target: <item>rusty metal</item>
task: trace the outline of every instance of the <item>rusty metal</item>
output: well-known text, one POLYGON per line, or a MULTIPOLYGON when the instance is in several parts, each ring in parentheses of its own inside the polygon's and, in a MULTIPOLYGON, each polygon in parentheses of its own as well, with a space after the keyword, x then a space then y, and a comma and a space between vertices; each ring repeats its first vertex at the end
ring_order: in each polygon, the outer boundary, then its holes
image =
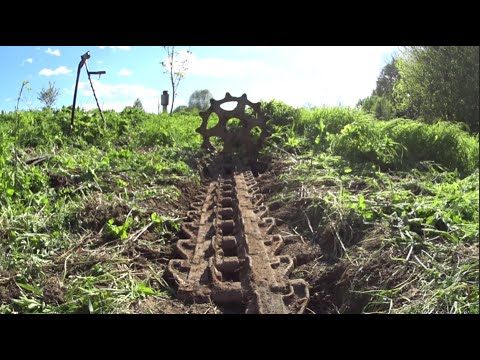
POLYGON ((94 97, 102 119, 105 125, 105 120, 96 95, 94 89, 91 79, 90 75, 97 75, 102 76, 100 75, 106 74, 106 71, 88 71, 87 61, 91 56, 89 51, 81 56, 81 60, 79 63, 77 70, 77 74, 74 93, 72 112, 70 130, 73 130, 74 124, 75 111, 77 94, 78 85, 81 69, 85 66, 94 97))
POLYGON ((171 259, 167 267, 166 276, 177 288, 177 297, 182 300, 193 302, 213 302, 220 306, 232 309, 236 312, 255 313, 303 313, 310 297, 307 284, 304 280, 289 280, 288 276, 294 267, 294 260, 289 255, 278 255, 283 245, 283 238, 278 234, 273 234, 276 220, 268 216, 268 207, 263 204, 264 198, 251 171, 235 172, 232 176, 205 183, 187 215, 190 220, 181 226, 183 239, 177 241, 175 252, 177 258, 171 259))
POLYGON ((206 180, 187 214, 189 220, 181 226, 181 239, 177 241, 173 258, 169 262, 164 276, 177 288, 176 295, 179 299, 189 302, 213 302, 230 312, 259 313, 303 313, 309 300, 308 284, 302 279, 290 280, 289 276, 294 267, 294 260, 289 255, 279 255, 284 243, 282 236, 274 233, 276 225, 274 218, 268 216, 268 207, 263 204, 264 200, 253 173, 258 168, 256 160, 246 166, 240 160, 238 148, 243 147, 245 151, 242 155, 255 159, 267 135, 266 120, 260 109, 260 103, 251 103, 244 94, 240 97, 233 97, 227 92, 225 98, 217 101, 212 99, 209 110, 200 113, 202 124, 196 131, 203 136, 203 147, 209 150, 215 150, 209 138, 216 135, 224 141, 224 149, 217 156, 209 173, 216 180, 206 180), (214 112, 219 118, 218 124, 208 129, 208 120, 214 112), (234 117, 241 122, 234 132, 226 125, 234 117), (261 132, 258 142, 251 137, 251 130, 258 126, 261 132), (234 101, 238 103, 233 110, 224 110, 220 105, 234 101), (245 107, 249 105, 252 110, 247 114, 245 107))
POLYGON ((264 140, 268 135, 266 124, 266 118, 261 110, 260 103, 253 103, 247 99, 246 93, 239 97, 233 97, 227 92, 224 99, 220 100, 210 99, 211 106, 208 110, 198 113, 202 118, 202 124, 196 131, 203 136, 203 140, 202 147, 210 151, 216 151, 210 140, 213 135, 221 138, 223 142, 223 149, 222 154, 226 154, 233 153, 241 147, 244 147, 247 157, 255 157, 262 146, 264 140), (239 119, 241 127, 236 131, 229 131, 226 124, 233 118, 239 119), (219 118, 218 124, 209 129, 207 128, 209 118, 214 112, 219 118), (259 127, 261 132, 258 141, 254 141, 251 134, 252 128, 259 127), (236 107, 232 110, 224 110, 221 105, 229 102, 237 102, 236 107), (245 112, 247 105, 252 109, 251 114, 245 112))

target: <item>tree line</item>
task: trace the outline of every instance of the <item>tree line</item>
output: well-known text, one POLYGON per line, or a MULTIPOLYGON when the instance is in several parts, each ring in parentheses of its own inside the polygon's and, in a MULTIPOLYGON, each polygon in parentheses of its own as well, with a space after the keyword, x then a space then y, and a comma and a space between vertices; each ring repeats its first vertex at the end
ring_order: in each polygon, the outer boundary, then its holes
POLYGON ((377 118, 385 120, 396 118, 404 118, 417 119, 429 123, 441 120, 466 124, 469 130, 474 133, 479 133, 479 46, 410 46, 403 48, 400 54, 392 57, 382 70, 377 80, 376 87, 370 96, 359 101, 357 106, 366 111, 375 114, 377 118))

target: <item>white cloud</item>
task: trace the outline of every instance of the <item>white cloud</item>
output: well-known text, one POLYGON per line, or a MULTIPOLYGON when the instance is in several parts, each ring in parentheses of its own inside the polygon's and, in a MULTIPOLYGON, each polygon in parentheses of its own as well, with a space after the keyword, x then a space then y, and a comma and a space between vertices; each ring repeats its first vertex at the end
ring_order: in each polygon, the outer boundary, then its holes
POLYGON ((239 52, 244 54, 251 53, 261 53, 269 51, 272 48, 268 46, 247 46, 245 47, 241 47, 239 48, 239 52))
MULTIPOLYGON (((107 47, 115 51, 116 50, 129 51, 131 50, 131 46, 109 46, 107 47)), ((106 46, 105 46, 97 46, 102 50, 106 48, 106 46)))
POLYGON ((50 48, 49 48, 44 52, 55 56, 60 56, 60 50, 58 49, 53 50, 50 48))
POLYGON ((133 74, 132 71, 126 68, 122 68, 118 73, 119 76, 129 76, 133 74))
MULTIPOLYGON (((148 88, 142 85, 118 84, 113 85, 103 83, 96 79, 92 79, 95 92, 103 110, 112 109, 116 111, 122 111, 127 106, 132 106, 135 100, 138 98, 140 99, 144 108, 148 112, 157 113, 158 102, 161 94, 159 90, 151 88, 148 88)), ((89 82, 79 82, 78 89, 83 101, 87 101, 81 106, 87 109, 96 108, 93 96, 89 82)))
POLYGON ((23 66, 25 63, 29 63, 32 64, 33 62, 33 58, 28 58, 23 60, 21 65, 23 66))
POLYGON ((272 75, 278 72, 277 68, 264 62, 261 60, 252 59, 248 60, 235 60, 220 58, 198 58, 192 55, 190 68, 188 72, 189 74, 208 77, 242 77, 246 75, 258 74, 263 76, 268 75, 272 75))
MULTIPOLYGON (((113 85, 111 84, 105 84, 96 79, 92 79, 93 86, 98 97, 102 97, 111 98, 118 96, 124 96, 126 97, 135 96, 134 101, 137 97, 146 96, 156 96, 160 94, 160 91, 156 89, 147 88, 142 85, 118 84, 113 85)), ((82 93, 84 95, 91 95, 91 88, 89 83, 85 81, 86 82, 79 82, 78 88, 82 93)))
POLYGON ((39 75, 47 76, 58 75, 63 75, 67 74, 71 72, 71 70, 64 66, 61 66, 53 70, 45 68, 41 70, 40 69, 39 75))
POLYGON ((96 63, 99 64, 103 64, 103 61, 101 60, 97 60, 96 63))
POLYGON ((376 84, 376 80, 387 59, 386 55, 390 54, 395 48, 387 46, 351 46, 347 47, 302 47, 289 49, 294 54, 293 65, 296 70, 296 77, 287 79, 287 84, 292 87, 303 85, 295 82, 297 76, 304 79, 305 89, 301 89, 304 95, 304 101, 309 101, 316 104, 355 106, 359 99, 370 95, 376 84))
POLYGON ((215 96, 222 98, 227 91, 236 96, 246 93, 251 101, 278 99, 292 106, 302 106, 308 102, 317 106, 334 106, 338 105, 355 106, 359 99, 369 96, 376 85, 376 79, 395 47, 358 47, 273 47, 269 49, 263 48, 249 48, 251 55, 242 60, 229 60, 218 58, 195 59, 191 73, 201 76, 230 78, 235 77, 235 81, 231 81, 211 89, 215 96))
POLYGON ((114 50, 130 51, 131 50, 131 46, 110 46, 108 47, 114 50))
POLYGON ((4 100, 5 102, 9 102, 13 99, 11 98, 5 98, 4 100))

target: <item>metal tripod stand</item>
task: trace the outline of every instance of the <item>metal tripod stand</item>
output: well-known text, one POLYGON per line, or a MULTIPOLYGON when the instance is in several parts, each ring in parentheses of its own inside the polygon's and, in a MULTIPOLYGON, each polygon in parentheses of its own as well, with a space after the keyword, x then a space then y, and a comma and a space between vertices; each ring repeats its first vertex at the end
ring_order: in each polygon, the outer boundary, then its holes
POLYGON ((74 95, 72 113, 70 129, 72 132, 74 125, 74 121, 76 101, 78 84, 79 80, 80 72, 83 66, 85 66, 94 97, 102 119, 105 125, 105 120, 96 95, 90 75, 97 75, 102 76, 100 75, 106 74, 106 71, 88 71, 87 60, 91 58, 89 50, 81 56, 81 60, 78 66, 74 95))

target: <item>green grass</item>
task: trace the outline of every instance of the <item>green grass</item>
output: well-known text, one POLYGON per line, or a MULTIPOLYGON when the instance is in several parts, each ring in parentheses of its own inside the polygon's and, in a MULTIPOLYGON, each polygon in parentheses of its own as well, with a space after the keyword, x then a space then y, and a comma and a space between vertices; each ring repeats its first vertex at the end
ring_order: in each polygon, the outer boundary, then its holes
MULTIPOLYGON (((173 116, 148 114, 132 109, 119 113, 106 111, 104 123, 96 111, 78 111, 74 131, 69 135, 70 109, 64 108, 54 111, 31 111, 0 115, 0 313, 120 313, 152 311, 143 305, 148 299, 159 300, 172 296, 161 275, 171 250, 170 242, 181 223, 182 209, 180 204, 183 186, 198 186, 201 166, 200 135, 194 131, 202 122, 199 116, 185 112, 173 116), (49 156, 36 165, 28 164, 29 160, 45 155, 49 156)), ((379 121, 361 111, 343 108, 296 109, 276 101, 264 104, 272 133, 263 152, 286 161, 290 170, 278 176, 282 189, 268 202, 296 208, 289 215, 288 224, 305 237, 322 247, 325 258, 343 266, 348 280, 347 300, 356 296, 367 299, 362 311, 386 313, 478 313, 479 173, 479 138, 450 123, 425 124, 409 120, 379 121)))
POLYGON ((0 120, 0 286, 5 285, 0 296, 0 311, 7 313, 56 313, 89 312, 98 313, 137 312, 136 306, 147 297, 155 298, 168 296, 169 288, 160 276, 163 268, 155 261, 169 254, 169 241, 179 226, 178 200, 182 192, 174 185, 181 182, 194 186, 199 181, 196 168, 200 139, 194 130, 200 123, 196 116, 182 114, 174 117, 150 115, 138 112, 118 114, 106 111, 104 124, 96 112, 77 111, 76 127, 72 135, 68 135, 69 113, 68 108, 53 112, 45 111, 19 112, 19 130, 14 131, 16 118, 7 113, 0 120), (49 155, 48 160, 37 165, 26 165, 27 160, 45 154, 49 155), (53 283, 61 290, 61 295, 51 297, 53 283))
POLYGON ((384 172, 375 166, 349 163, 340 157, 322 154, 311 159, 311 153, 297 158, 295 162, 291 161, 289 171, 281 175, 282 191, 271 199, 269 203, 279 203, 283 206, 296 209, 292 218, 284 219, 304 237, 321 246, 325 260, 345 263, 350 284, 346 299, 352 298, 358 293, 369 299, 364 308, 363 312, 418 313, 478 313, 479 303, 478 283, 479 279, 478 254, 479 232, 479 169, 462 179, 456 172, 439 171, 437 167, 407 172, 384 172), (373 265, 381 260, 386 272, 383 276, 391 281, 375 279, 375 273, 380 271, 373 265))

